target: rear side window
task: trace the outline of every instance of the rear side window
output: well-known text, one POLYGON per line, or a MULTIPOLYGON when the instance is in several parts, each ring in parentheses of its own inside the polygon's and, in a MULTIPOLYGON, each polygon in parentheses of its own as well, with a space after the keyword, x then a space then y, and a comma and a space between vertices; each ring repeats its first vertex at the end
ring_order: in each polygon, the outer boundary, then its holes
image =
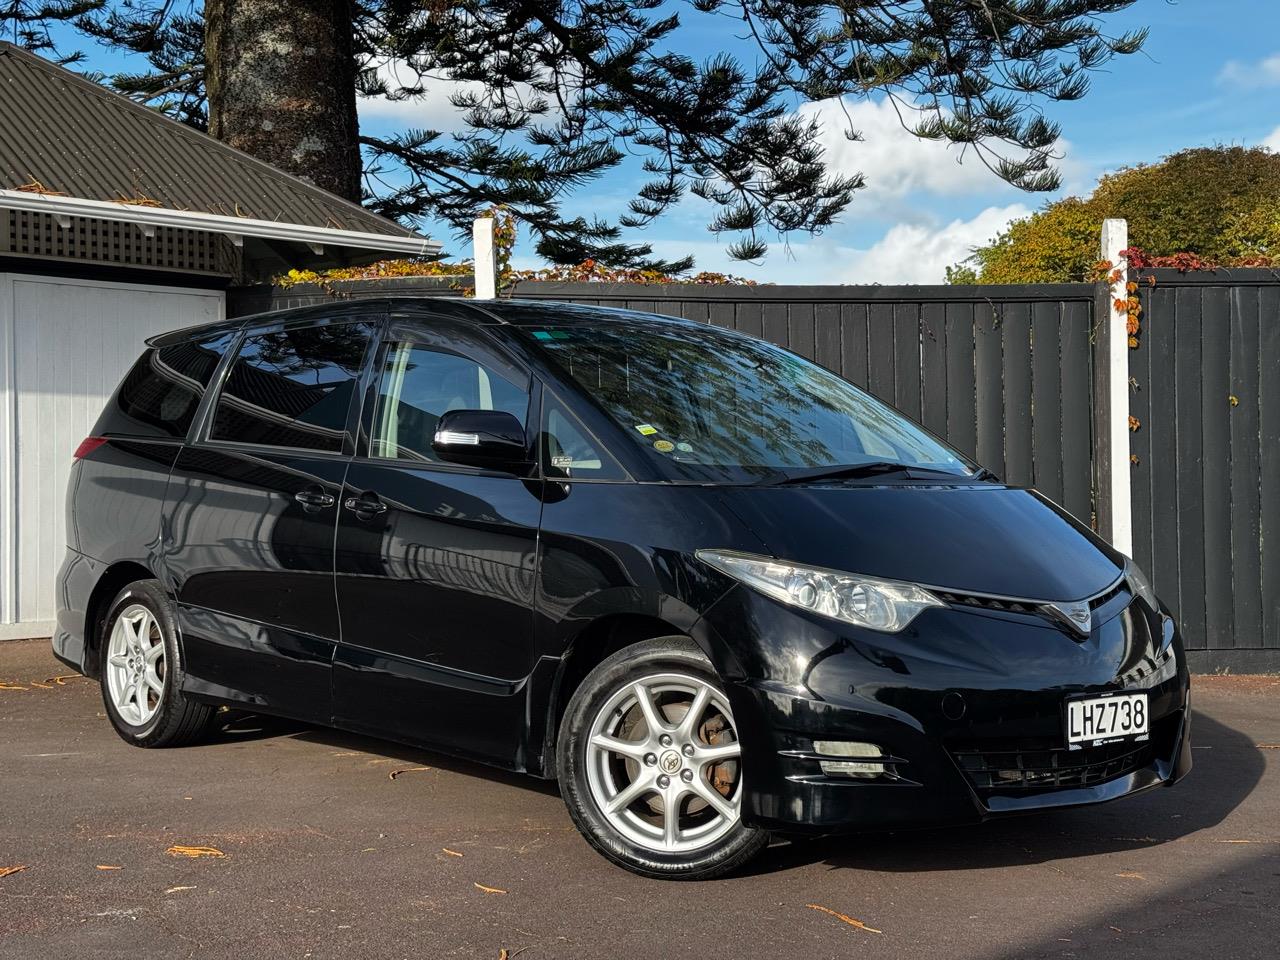
POLYGON ((373 329, 368 323, 345 323, 274 331, 246 337, 226 379, 215 408, 210 439, 336 453, 343 449, 348 412, 373 329))
POLYGON ((408 341, 389 343, 382 370, 370 444, 372 457, 429 461, 435 460, 431 445, 439 419, 445 412, 462 409, 506 411, 525 424, 529 398, 527 390, 507 380, 497 369, 435 346, 408 341))
POLYGON ((127 374, 94 430, 96 435, 125 435, 182 438, 187 434, 204 393, 223 354, 235 336, 234 331, 145 351, 127 374))

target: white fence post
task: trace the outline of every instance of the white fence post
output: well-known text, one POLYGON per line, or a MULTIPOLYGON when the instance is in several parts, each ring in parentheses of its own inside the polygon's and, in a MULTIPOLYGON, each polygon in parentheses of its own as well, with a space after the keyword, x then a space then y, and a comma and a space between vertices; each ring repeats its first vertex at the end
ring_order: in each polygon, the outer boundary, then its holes
POLYGON ((473 255, 475 270, 475 299, 495 299, 497 292, 497 276, 496 253, 494 241, 494 218, 490 217, 477 218, 473 223, 473 255))
POLYGON ((1133 551, 1129 409, 1129 378, 1128 311, 1117 306, 1117 302, 1127 301, 1128 259, 1120 252, 1128 248, 1127 221, 1123 219, 1107 219, 1103 221, 1101 237, 1101 259, 1110 262, 1108 308, 1104 311, 1105 319, 1102 332, 1106 349, 1106 420, 1105 455, 1100 463, 1106 474, 1098 476, 1102 492, 1109 502, 1109 528, 1101 531, 1120 552, 1131 556, 1133 551))

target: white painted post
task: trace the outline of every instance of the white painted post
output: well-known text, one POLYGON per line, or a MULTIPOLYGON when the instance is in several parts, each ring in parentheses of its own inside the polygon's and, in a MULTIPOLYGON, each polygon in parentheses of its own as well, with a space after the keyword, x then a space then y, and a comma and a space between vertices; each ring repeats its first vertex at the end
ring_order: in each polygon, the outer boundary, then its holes
POLYGON ((473 221, 473 239, 475 274, 475 299, 495 299, 497 292, 497 276, 496 253, 494 238, 494 218, 484 217, 473 221))
POLYGON ((1118 309, 1115 302, 1127 300, 1128 267, 1126 258, 1120 252, 1128 248, 1127 221, 1123 219, 1107 219, 1103 221, 1101 237, 1101 258, 1112 263, 1111 272, 1118 272, 1117 280, 1109 282, 1108 307, 1103 331, 1106 347, 1107 456, 1104 462, 1108 475, 1101 480, 1109 501, 1110 529, 1105 532, 1116 549, 1131 557, 1133 550, 1129 409, 1129 353, 1126 309, 1118 309))

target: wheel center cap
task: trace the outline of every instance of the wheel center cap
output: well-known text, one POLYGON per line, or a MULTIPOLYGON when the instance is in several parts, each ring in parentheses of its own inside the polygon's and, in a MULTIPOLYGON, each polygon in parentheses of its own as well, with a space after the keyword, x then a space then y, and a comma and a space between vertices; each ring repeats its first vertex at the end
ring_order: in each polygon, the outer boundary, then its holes
POLYGON ((669 774, 673 774, 681 768, 682 764, 682 759, 679 753, 674 750, 667 750, 659 757, 659 765, 663 772, 669 774))

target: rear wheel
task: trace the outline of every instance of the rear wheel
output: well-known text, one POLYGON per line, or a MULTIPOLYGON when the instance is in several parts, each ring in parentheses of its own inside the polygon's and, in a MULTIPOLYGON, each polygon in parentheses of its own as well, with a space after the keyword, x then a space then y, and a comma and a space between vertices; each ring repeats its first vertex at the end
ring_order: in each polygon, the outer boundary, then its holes
POLYGON ((627 648, 602 662, 582 683, 568 706, 559 738, 558 757, 562 793, 577 826, 596 849, 615 862, 641 875, 678 879, 704 879, 728 872, 754 856, 768 841, 767 832, 745 826, 740 818, 743 787, 740 744, 727 696, 709 661, 688 638, 677 637, 647 641, 627 648))
POLYGON ((158 581, 148 580, 129 584, 116 597, 105 621, 103 639, 100 645, 102 693, 107 714, 119 735, 128 742, 143 747, 178 746, 193 742, 205 734, 213 722, 215 708, 189 699, 181 691, 181 666, 176 627, 171 604, 158 581))

